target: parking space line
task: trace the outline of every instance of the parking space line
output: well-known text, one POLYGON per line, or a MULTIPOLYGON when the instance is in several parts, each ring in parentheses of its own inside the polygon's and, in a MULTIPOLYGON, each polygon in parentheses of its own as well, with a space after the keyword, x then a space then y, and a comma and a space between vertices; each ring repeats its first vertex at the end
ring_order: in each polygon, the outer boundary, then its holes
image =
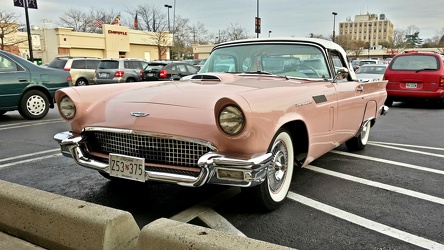
POLYGON ((444 155, 440 154, 431 153, 422 151, 415 150, 398 147, 383 144, 373 143, 369 142, 368 144, 370 145, 387 148, 403 151, 408 152, 419 154, 432 156, 437 157, 444 158, 444 155))
POLYGON ((410 147, 414 148, 429 149, 433 150, 444 151, 444 148, 432 147, 426 146, 422 146, 406 144, 393 143, 385 142, 373 141, 369 141, 368 143, 373 145, 376 144, 390 145, 395 146, 410 147))
POLYGON ((17 165, 25 163, 37 161, 54 157, 61 156, 63 155, 60 153, 56 153, 58 154, 55 154, 39 157, 25 160, 21 161, 14 162, 1 165, 0 164, 0 169, 5 168, 11 166, 17 165))
POLYGON ((0 159, 0 162, 4 162, 13 160, 17 159, 30 157, 42 154, 50 153, 60 151, 59 147, 58 149, 54 149, 42 151, 28 154, 21 155, 13 157, 6 158, 2 159, 0 159))
POLYGON ((211 228, 217 230, 222 231, 236 235, 245 236, 242 232, 235 227, 227 220, 212 209, 212 207, 216 206, 237 195, 241 192, 239 188, 231 187, 216 195, 173 216, 170 219, 183 222, 188 222, 196 218, 200 219, 211 228))
POLYGON ((1 125, 0 126, 0 131, 3 130, 14 129, 26 127, 43 125, 55 123, 65 122, 61 119, 53 119, 51 120, 47 120, 44 122, 25 123, 18 123, 22 125, 13 124, 1 125))
POLYGON ((405 167, 418 170, 423 171, 444 175, 444 171, 430 168, 423 167, 416 165, 405 163, 388 160, 373 157, 362 155, 354 154, 346 152, 334 150, 330 151, 332 153, 348 156, 367 160, 379 162, 393 165, 405 167))
POLYGON ((369 180, 340 173, 310 165, 305 168, 313 171, 325 174, 343 179, 370 186, 398 193, 416 198, 439 204, 444 205, 444 199, 437 197, 418 192, 386 184, 369 180))
POLYGON ((311 199, 289 191, 288 198, 289 198, 300 203, 342 219, 377 232, 397 239, 427 249, 444 249, 444 245, 425 238, 408 233, 397 229, 359 216, 330 206, 311 199))

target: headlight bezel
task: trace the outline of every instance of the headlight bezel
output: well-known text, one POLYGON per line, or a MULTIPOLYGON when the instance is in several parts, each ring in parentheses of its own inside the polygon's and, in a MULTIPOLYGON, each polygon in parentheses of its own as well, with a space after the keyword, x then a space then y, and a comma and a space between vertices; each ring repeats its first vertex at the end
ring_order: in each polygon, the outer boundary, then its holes
POLYGON ((240 107, 236 105, 232 104, 227 104, 221 108, 218 114, 218 125, 221 131, 230 136, 234 136, 239 135, 243 131, 245 127, 246 121, 244 113, 240 107))
POLYGON ((75 117, 76 113, 76 107, 74 103, 70 97, 69 96, 65 96, 61 98, 59 103, 58 106, 60 115, 65 119, 69 120, 75 117))

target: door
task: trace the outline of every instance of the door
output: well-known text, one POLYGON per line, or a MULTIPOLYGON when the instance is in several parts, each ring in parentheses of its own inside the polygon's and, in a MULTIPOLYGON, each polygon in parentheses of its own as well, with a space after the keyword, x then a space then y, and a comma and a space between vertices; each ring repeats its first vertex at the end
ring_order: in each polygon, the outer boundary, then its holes
POLYGON ((19 101, 21 94, 26 87, 30 82, 30 72, 26 69, 8 58, 0 54, 0 108, 3 110, 13 110, 17 109, 19 101))

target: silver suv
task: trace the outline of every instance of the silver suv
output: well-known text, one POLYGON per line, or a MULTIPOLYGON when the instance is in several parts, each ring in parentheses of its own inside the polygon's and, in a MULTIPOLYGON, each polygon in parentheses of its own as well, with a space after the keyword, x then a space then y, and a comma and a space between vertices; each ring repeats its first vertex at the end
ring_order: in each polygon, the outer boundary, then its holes
POLYGON ((85 85, 94 84, 93 79, 95 71, 97 67, 100 62, 100 58, 82 57, 73 57, 67 56, 65 57, 57 57, 48 64, 48 67, 53 68, 62 69, 70 72, 73 84, 76 86, 81 86, 85 85))
POLYGON ((122 83, 125 82, 135 82, 143 80, 143 70, 148 64, 145 60, 141 59, 133 59, 121 58, 119 59, 103 59, 99 64, 94 76, 94 80, 96 84, 122 83))

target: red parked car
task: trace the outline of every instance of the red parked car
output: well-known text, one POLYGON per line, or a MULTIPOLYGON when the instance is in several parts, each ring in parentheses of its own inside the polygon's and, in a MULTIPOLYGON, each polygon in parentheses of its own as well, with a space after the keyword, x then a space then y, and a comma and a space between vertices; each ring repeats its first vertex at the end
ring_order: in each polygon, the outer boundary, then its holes
POLYGON ((388 96, 385 104, 389 106, 393 105, 393 101, 414 100, 437 100, 444 104, 444 56, 440 54, 429 52, 407 52, 409 53, 400 54, 394 57, 387 68, 384 75, 384 80, 388 80, 387 89, 387 94, 388 96))

